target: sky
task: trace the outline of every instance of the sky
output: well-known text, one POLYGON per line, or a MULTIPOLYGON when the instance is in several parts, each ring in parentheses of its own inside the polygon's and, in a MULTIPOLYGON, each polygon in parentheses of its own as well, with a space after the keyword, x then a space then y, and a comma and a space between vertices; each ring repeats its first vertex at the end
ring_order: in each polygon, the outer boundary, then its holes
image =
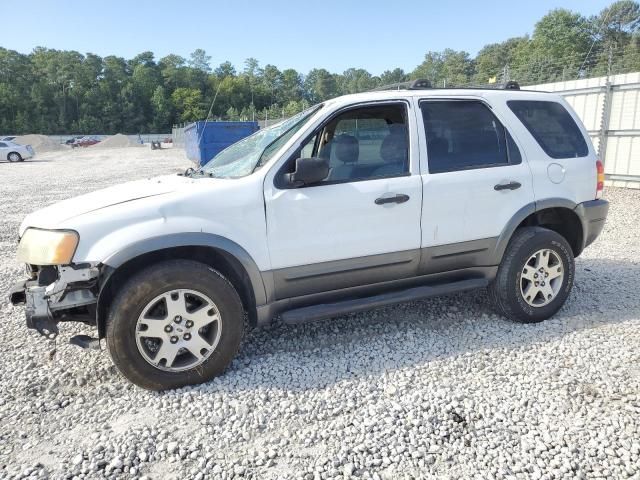
POLYGON ((251 1, 195 0, 183 1, 145 0, 61 1, 43 0, 0 0, 3 13, 14 12, 3 21, 0 30, 0 46, 28 54, 35 46, 130 58, 143 51, 153 51, 158 59, 170 53, 187 57, 195 48, 202 48, 210 55, 213 68, 228 59, 240 70, 246 58, 253 57, 259 60, 261 66, 272 63, 281 69, 294 68, 304 74, 316 66, 337 73, 351 67, 364 68, 376 75, 397 66, 411 72, 422 61, 427 51, 451 48, 475 55, 484 45, 533 32, 535 23, 552 8, 567 8, 589 16, 597 14, 614 0, 502 0, 490 1, 456 0, 452 1, 388 0, 324 0, 317 2, 274 0, 251 1))

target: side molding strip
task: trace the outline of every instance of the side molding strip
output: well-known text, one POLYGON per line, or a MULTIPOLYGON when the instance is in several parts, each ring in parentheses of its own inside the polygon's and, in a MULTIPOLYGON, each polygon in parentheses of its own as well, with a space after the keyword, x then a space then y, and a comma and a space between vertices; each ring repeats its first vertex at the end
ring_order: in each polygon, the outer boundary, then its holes
MULTIPOLYGON (((273 299, 278 300, 310 294, 404 278, 416 276, 420 257, 420 249, 411 250, 366 256, 277 269, 271 271, 273 282, 274 294, 273 299)), ((267 272, 263 272, 263 278, 267 272)))

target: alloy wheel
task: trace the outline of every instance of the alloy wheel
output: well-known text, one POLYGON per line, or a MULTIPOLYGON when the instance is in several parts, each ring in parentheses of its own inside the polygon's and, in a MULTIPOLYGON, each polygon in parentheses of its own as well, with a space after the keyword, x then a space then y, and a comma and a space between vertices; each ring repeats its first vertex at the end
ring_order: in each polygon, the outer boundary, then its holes
POLYGON ((195 290, 180 289, 169 291, 157 296, 145 306, 137 321, 135 333, 139 352, 146 361, 158 369, 173 372, 188 370, 198 366, 208 359, 215 349, 220 339, 222 324, 222 319, 219 311, 214 302, 207 296, 195 290))
POLYGON ((520 288, 523 299, 531 306, 536 307, 542 307, 548 305, 557 295, 562 285, 564 277, 564 265, 559 255, 551 249, 541 249, 536 252, 528 259, 523 268, 520 277, 520 288))

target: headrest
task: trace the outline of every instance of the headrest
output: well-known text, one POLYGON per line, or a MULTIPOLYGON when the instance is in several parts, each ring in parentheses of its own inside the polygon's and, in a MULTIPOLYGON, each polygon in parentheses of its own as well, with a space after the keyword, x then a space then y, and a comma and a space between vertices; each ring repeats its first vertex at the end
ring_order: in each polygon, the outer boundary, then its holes
POLYGON ((401 124, 394 124, 390 126, 390 133, 384 139, 380 148, 380 155, 383 160, 388 163, 404 163, 407 159, 407 138, 405 125, 401 124))
POLYGON ((336 158, 344 163, 354 163, 358 161, 359 155, 359 143, 357 139, 350 135, 343 134, 337 136, 333 139, 334 147, 334 151, 336 158))

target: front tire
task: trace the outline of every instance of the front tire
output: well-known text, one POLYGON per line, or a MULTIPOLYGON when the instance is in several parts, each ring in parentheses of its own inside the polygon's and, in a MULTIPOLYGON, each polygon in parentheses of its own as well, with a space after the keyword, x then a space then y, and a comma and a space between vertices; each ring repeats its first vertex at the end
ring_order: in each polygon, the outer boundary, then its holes
POLYGON ((237 352, 243 336, 244 321, 242 304, 234 287, 220 273, 208 266, 194 261, 177 260, 159 263, 144 270, 129 280, 116 296, 109 311, 107 329, 107 347, 113 361, 120 373, 133 383, 143 388, 151 390, 165 390, 205 382, 223 373, 237 352))
POLYGON ((496 277, 489 287, 489 291, 492 301, 498 313, 514 321, 521 323, 535 323, 543 321, 554 315, 564 304, 572 289, 575 272, 575 264, 572 250, 565 238, 553 231, 539 227, 524 227, 516 231, 507 248, 496 277))

